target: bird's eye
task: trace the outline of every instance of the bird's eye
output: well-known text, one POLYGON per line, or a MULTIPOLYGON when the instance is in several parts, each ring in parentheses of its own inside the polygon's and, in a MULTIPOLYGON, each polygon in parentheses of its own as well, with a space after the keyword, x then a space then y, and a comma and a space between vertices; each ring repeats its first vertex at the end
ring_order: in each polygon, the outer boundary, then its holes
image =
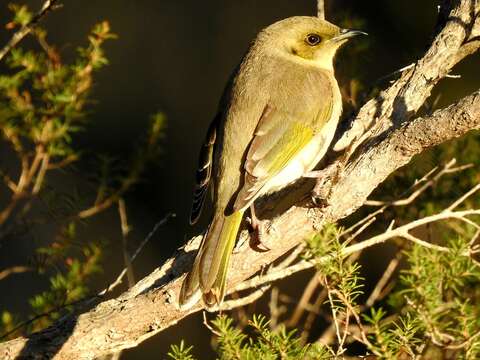
POLYGON ((314 46, 318 45, 321 41, 321 39, 319 35, 315 34, 308 34, 305 40, 309 45, 314 46))

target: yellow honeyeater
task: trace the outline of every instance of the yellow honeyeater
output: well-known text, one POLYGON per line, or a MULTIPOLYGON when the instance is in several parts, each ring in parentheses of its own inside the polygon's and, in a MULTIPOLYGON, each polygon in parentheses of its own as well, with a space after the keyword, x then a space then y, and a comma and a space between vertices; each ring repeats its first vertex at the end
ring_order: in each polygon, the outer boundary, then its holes
POLYGON ((333 138, 342 109, 342 98, 334 75, 333 62, 336 51, 352 37, 363 32, 343 29, 333 24, 315 17, 298 16, 285 19, 269 26, 260 32, 227 85, 219 105, 218 112, 209 129, 201 154, 191 218, 191 224, 198 220, 210 182, 213 187, 214 215, 202 242, 191 271, 184 280, 179 300, 181 306, 188 307, 195 303, 202 294, 206 305, 210 307, 221 303, 224 296, 229 261, 245 211, 261 196, 279 190, 311 171, 324 156, 333 138))

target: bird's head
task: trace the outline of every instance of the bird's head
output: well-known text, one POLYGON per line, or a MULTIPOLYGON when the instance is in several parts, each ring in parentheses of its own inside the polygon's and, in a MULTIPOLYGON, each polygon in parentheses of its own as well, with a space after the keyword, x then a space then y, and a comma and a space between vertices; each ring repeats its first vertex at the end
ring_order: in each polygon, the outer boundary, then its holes
POLYGON ((324 68, 331 69, 336 51, 352 37, 366 33, 356 30, 343 29, 327 21, 314 17, 300 16, 285 19, 275 23, 264 29, 259 35, 258 39, 263 47, 280 55, 289 57, 295 60, 310 62, 324 68))

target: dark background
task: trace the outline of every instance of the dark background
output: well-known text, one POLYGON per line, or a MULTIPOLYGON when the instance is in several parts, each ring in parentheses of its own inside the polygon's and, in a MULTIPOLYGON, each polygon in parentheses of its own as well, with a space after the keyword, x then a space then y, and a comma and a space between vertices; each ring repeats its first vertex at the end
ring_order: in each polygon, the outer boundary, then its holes
MULTIPOLYGON (((162 110, 168 120, 162 155, 157 163, 148 168, 143 180, 126 197, 129 221, 133 228, 130 244, 132 250, 167 212, 175 212, 178 216, 159 231, 134 264, 137 280, 147 274, 172 254, 188 238, 201 230, 207 220, 196 229, 188 228, 187 222, 198 149, 229 74, 236 65, 252 39, 259 30, 275 21, 294 15, 314 15, 317 7, 314 0, 201 1, 121 0, 85 1, 64 1, 64 8, 50 14, 44 23, 49 32, 49 40, 58 46, 67 60, 78 45, 84 45, 87 33, 95 23, 107 19, 119 38, 106 45, 110 65, 100 71, 96 76, 89 124, 76 140, 79 148, 87 148, 91 153, 107 153, 126 160, 146 127, 151 113, 162 110)), ((338 77, 344 79, 352 62, 361 70, 361 77, 368 86, 379 78, 409 64, 422 54, 429 42, 436 19, 436 2, 432 0, 416 1, 373 1, 335 0, 327 3, 327 18, 334 20, 351 16, 364 20, 363 30, 369 33, 369 50, 361 52, 358 59, 346 59, 339 55, 338 77)), ((125 359, 153 359, 164 358, 170 344, 179 342, 182 338, 195 347, 195 353, 202 358, 212 357, 209 332, 202 324, 201 315, 195 315, 123 355, 125 359)), ((120 228, 116 209, 99 216, 81 231, 85 239, 106 239, 109 243, 104 263, 105 271, 91 287, 101 289, 109 283, 123 267, 120 245, 120 228)), ((47 280, 29 273, 10 277, 0 283, 0 307, 19 313, 29 311, 26 299, 46 286, 47 280)), ((455 72, 464 75, 461 79, 445 79, 435 93, 441 92, 440 107, 478 88, 480 78, 478 55, 463 63, 455 72)), ((20 262, 35 245, 19 241, 5 246, 0 250, 0 269, 20 262)), ((0 9, 0 47, 11 36, 3 27, 11 16, 3 0, 0 9)), ((306 275, 299 275, 293 280, 283 281, 282 289, 293 296, 303 289, 297 285, 306 275)), ((58 186, 81 186, 86 181, 80 176, 66 176, 58 186)), ((88 152, 78 167, 87 179, 91 164, 88 152)), ((32 9, 38 9, 42 1, 27 1, 32 9)), ((55 184, 56 178, 48 179, 55 184)))

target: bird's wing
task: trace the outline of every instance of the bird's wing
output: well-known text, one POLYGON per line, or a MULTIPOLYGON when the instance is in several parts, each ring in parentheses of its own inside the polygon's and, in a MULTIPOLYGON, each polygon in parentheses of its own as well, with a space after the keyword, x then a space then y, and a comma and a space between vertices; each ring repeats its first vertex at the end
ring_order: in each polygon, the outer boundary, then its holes
POLYGON ((196 174, 196 181, 194 189, 192 207, 190 215, 190 224, 195 224, 198 220, 202 211, 211 177, 212 172, 214 148, 217 136, 217 128, 219 121, 220 115, 217 115, 212 122, 209 128, 203 145, 201 149, 198 162, 198 166, 196 174))
POLYGON ((235 200, 234 209, 238 210, 246 207, 261 194, 264 186, 279 173, 308 145, 315 135, 319 133, 332 115, 334 101, 333 86, 324 73, 316 73, 309 76, 292 91, 277 91, 266 106, 259 121, 252 141, 249 146, 244 164, 244 183, 235 200))

